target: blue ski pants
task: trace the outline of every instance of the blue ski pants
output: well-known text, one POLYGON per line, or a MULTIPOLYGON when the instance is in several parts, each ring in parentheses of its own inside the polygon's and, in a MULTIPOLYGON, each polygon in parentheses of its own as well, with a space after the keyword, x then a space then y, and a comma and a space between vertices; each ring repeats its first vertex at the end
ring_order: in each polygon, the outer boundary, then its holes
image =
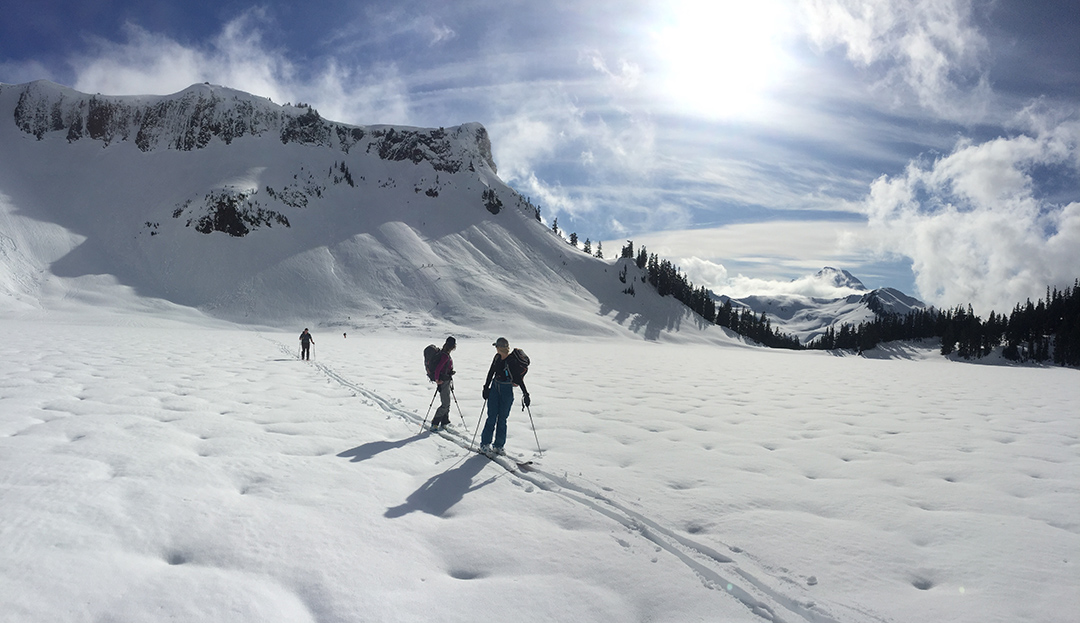
POLYGON ((506 423, 514 400, 513 383, 496 382, 491 383, 487 405, 487 416, 481 436, 481 443, 485 445, 493 445, 497 448, 503 448, 506 440, 506 423))

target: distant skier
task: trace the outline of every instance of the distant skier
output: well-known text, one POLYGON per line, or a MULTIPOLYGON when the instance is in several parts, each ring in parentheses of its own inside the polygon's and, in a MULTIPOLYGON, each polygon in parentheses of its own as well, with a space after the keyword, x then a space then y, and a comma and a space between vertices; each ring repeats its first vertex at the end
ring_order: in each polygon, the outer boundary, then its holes
POLYGON ((517 348, 512 353, 507 338, 499 337, 493 344, 497 352, 488 371, 483 390, 483 397, 487 403, 487 416, 481 436, 481 452, 490 455, 505 455, 504 447, 506 438, 506 422, 514 400, 513 386, 521 387, 523 403, 526 407, 532 403, 523 378, 528 369, 528 357, 517 348))
POLYGON ((441 400, 441 405, 436 411, 431 424, 431 431, 445 430, 450 421, 449 417, 452 386, 452 378, 454 374, 453 363, 450 353, 456 349, 456 339, 452 336, 448 336, 433 364, 431 376, 438 385, 437 390, 441 400))
POLYGON ((301 345, 301 360, 309 360, 310 346, 315 341, 309 332, 308 328, 305 328, 299 337, 301 345))

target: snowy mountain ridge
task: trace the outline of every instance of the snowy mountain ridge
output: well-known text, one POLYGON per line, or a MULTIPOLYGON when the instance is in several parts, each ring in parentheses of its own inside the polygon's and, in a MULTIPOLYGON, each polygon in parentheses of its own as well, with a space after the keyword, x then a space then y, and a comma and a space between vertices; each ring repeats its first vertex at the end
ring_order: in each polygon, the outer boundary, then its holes
POLYGON ((19 129, 41 140, 47 133, 64 132, 68 143, 84 139, 101 141, 106 146, 116 141, 132 141, 144 152, 162 148, 186 151, 205 148, 214 138, 230 145, 237 138, 276 135, 283 144, 294 143, 329 147, 346 153, 360 145, 368 153, 375 151, 383 160, 428 162, 435 171, 457 172, 465 165, 464 158, 469 158, 469 166, 484 164, 496 173, 486 128, 477 123, 463 124, 449 133, 444 128, 428 129, 387 126, 358 127, 323 120, 315 109, 307 106, 278 106, 263 98, 229 88, 206 84, 194 85, 172 96, 113 96, 87 95, 47 81, 38 81, 24 85, 0 85, 20 92, 13 116, 19 129), (469 135, 476 141, 454 140, 469 135))
MULTIPOLYGON (((6 290, 36 307, 35 275, 54 274, 65 279, 107 274, 139 294, 197 308, 231 320, 274 322, 303 318, 330 324, 482 326, 515 318, 560 334, 627 332, 652 339, 687 326, 702 330, 707 324, 672 299, 645 287, 629 294, 616 277, 618 267, 579 251, 537 221, 538 209, 499 179, 488 134, 480 123, 433 129, 383 125, 354 126, 325 120, 309 105, 278 105, 265 98, 220 86, 199 83, 170 96, 91 96, 44 80, 22 85, 0 85, 0 121, 0 154, 0 199, 9 202, 5 211, 45 223, 57 224, 71 239, 58 251, 56 233, 7 234, 6 290)), ((760 295, 732 300, 733 305, 769 315, 775 327, 809 342, 831 325, 862 322, 887 311, 904 313, 923 304, 891 288, 870 292, 848 271, 827 267, 812 278, 826 296, 760 295)), ((5 232, 27 232, 26 221, 8 220, 5 232)))
POLYGON ((849 271, 826 267, 814 275, 813 281, 822 286, 821 290, 842 293, 846 290, 850 292, 843 296, 813 296, 805 294, 779 294, 757 295, 735 298, 724 296, 718 297, 719 302, 730 301, 734 309, 749 309, 756 314, 765 313, 774 326, 787 333, 798 337, 801 343, 806 344, 821 336, 828 328, 848 324, 854 326, 886 314, 904 315, 914 310, 927 308, 924 303, 893 288, 881 288, 870 291, 849 271))
MULTIPOLYGON (((486 129, 475 123, 436 129, 389 126, 351 126, 324 120, 308 106, 286 106, 224 87, 198 84, 171 96, 92 96, 42 81, 21 85, 0 85, 0 231, 4 232, 1 283, 9 307, 47 307, 46 299, 110 282, 146 297, 204 310, 224 319, 256 323, 295 323, 420 330, 536 331, 562 335, 631 335, 648 338, 729 339, 676 301, 649 291, 627 295, 611 262, 595 258, 570 245, 539 222, 537 208, 498 178, 486 129)), ((116 295, 97 293, 99 301, 116 295)))

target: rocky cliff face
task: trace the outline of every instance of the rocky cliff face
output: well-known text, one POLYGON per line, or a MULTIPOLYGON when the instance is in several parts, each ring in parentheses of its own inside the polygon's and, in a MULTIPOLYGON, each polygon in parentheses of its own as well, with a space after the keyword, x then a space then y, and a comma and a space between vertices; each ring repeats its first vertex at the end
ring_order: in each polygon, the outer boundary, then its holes
POLYGON ((468 326, 507 331, 508 324, 574 334, 635 333, 654 339, 677 328, 687 312, 672 299, 648 293, 627 296, 607 263, 570 246, 539 221, 537 208, 497 177, 487 131, 479 124, 429 129, 386 125, 355 126, 326 120, 310 106, 283 106, 241 91, 199 84, 169 96, 104 96, 80 93, 45 81, 21 85, 0 85, 0 231, 0 309, 8 292, 36 305, 61 289, 114 281, 137 295, 201 309, 232 320, 273 323, 304 319, 372 327, 468 326), (39 285, 43 278, 60 284, 55 290, 39 285))
POLYGON ((62 133, 69 142, 84 140, 100 141, 106 146, 119 141, 131 141, 144 152, 162 149, 190 151, 204 148, 215 140, 228 144, 239 137, 277 135, 283 144, 293 143, 325 147, 347 153, 356 148, 391 161, 429 162, 436 171, 455 173, 467 167, 487 167, 494 173, 498 171, 492 157, 490 140, 484 127, 474 122, 449 129, 425 129, 382 126, 362 127, 326 121, 310 106, 283 106, 249 94, 218 86, 196 85, 170 96, 114 96, 86 95, 43 80, 20 86, 4 85, 0 88, 21 89, 14 115, 16 124, 20 130, 41 140, 49 133, 62 133))

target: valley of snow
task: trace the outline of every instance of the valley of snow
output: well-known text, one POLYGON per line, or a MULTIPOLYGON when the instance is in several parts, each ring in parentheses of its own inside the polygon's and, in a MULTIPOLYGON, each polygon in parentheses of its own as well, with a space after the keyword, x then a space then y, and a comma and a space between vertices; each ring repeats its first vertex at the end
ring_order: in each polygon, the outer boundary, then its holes
MULTIPOLYGON (((1080 613, 1080 370, 953 361, 939 356, 937 344, 884 346, 861 357, 752 347, 642 283, 632 267, 575 250, 536 219, 530 204, 498 179, 479 125, 434 130, 345 126, 222 87, 198 85, 168 98, 108 98, 37 83, 0 86, 0 316, 6 355, 0 363, 0 621, 18 623, 477 621, 1014 622, 1069 623, 1080 613), (530 353, 531 412, 512 410, 507 448, 533 465, 511 470, 469 451, 483 406, 481 387, 499 335, 530 353), (456 396, 449 434, 420 432, 435 388, 423 378, 422 349, 452 333, 458 338, 456 396), (252 229, 242 237, 198 228, 243 203, 252 229), (306 325, 316 339, 313 361, 297 360, 298 335, 306 325), (299 119, 321 138, 305 142, 289 138, 299 119), (484 207, 493 190, 503 199, 502 209, 484 207)), ((831 312, 853 318, 865 311, 853 298, 831 312)), ((812 324, 803 307, 761 299, 812 324)))
POLYGON ((532 420, 515 405, 509 424, 508 449, 536 462, 534 471, 511 472, 467 449, 483 406, 480 391, 496 335, 458 333, 456 396, 451 435, 418 432, 433 394, 422 373, 421 349, 445 336, 417 328, 379 331, 312 327, 316 342, 312 362, 296 359, 298 327, 257 328, 233 326, 164 304, 149 312, 146 303, 106 287, 115 309, 104 312, 75 302, 60 311, 4 313, 5 353, 0 369, 0 611, 8 622, 271 621, 835 621, 1072 622, 1079 610, 1080 434, 1076 423, 1080 386, 1074 369, 959 364, 917 347, 875 352, 880 359, 760 349, 741 345, 599 338, 535 341, 519 327, 506 336, 531 355, 532 420))

